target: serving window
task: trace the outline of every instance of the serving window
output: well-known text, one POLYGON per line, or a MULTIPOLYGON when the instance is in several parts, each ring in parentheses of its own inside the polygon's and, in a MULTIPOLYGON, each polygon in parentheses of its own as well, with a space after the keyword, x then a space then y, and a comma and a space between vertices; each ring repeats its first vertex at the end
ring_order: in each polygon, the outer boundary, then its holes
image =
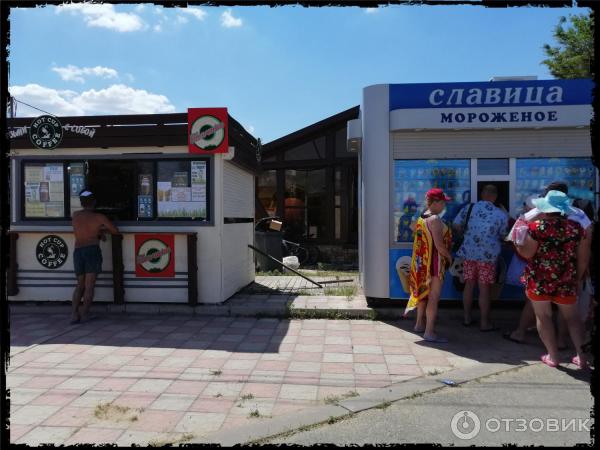
POLYGON ((205 158, 191 160, 122 160, 93 159, 63 162, 35 162, 23 161, 22 166, 23 187, 22 196, 22 218, 26 220, 51 219, 69 220, 74 212, 80 209, 79 194, 84 188, 93 191, 97 200, 96 210, 105 214, 112 220, 125 221, 187 220, 210 221, 209 206, 209 160, 205 158))

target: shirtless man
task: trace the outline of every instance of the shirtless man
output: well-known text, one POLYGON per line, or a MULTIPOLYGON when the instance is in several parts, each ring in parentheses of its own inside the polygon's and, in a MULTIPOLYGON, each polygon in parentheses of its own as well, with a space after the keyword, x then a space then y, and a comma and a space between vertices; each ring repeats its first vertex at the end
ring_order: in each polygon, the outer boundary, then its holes
POLYGON ((118 230, 104 214, 94 212, 96 201, 93 193, 84 189, 79 195, 83 210, 74 212, 72 216, 72 222, 75 238, 74 263, 75 273, 77 277, 77 286, 74 291, 72 299, 72 315, 71 320, 72 324, 88 320, 97 276, 102 271, 102 256, 98 240, 105 240, 104 232, 108 231, 112 234, 119 234, 118 230), (83 297, 83 304, 80 303, 83 297))

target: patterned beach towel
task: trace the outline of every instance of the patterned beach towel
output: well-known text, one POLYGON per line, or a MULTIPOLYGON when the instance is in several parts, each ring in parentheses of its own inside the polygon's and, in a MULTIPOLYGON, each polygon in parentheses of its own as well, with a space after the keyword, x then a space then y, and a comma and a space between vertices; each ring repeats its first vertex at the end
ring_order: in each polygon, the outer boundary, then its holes
MULTIPOLYGON (((430 290, 431 273, 431 269, 433 249, 433 239, 424 219, 420 217, 417 222, 415 227, 411 268, 409 277, 410 297, 404 313, 404 316, 417 307, 418 303, 427 298, 430 290)), ((450 228, 443 224, 443 233, 444 243, 448 249, 451 244, 452 240, 450 228)), ((440 277, 443 283, 446 266, 446 261, 438 252, 438 266, 440 269, 440 277)))

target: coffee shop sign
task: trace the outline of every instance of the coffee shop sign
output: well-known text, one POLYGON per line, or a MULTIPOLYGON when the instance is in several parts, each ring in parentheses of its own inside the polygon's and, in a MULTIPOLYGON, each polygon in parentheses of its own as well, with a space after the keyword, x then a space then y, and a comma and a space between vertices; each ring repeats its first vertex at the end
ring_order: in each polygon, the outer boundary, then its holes
POLYGON ((92 127, 81 126, 68 123, 64 125, 60 125, 60 122, 54 117, 52 121, 40 120, 41 118, 47 116, 42 116, 35 119, 30 126, 15 127, 8 131, 8 135, 10 139, 15 139, 27 135, 32 127, 36 128, 40 125, 46 123, 58 124, 62 130, 86 136, 90 138, 94 137, 96 129, 92 127))

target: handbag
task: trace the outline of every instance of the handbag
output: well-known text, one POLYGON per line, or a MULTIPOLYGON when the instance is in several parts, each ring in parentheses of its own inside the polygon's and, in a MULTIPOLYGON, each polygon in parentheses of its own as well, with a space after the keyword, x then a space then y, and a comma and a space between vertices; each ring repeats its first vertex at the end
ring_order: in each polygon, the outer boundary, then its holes
POLYGON ((453 244, 452 251, 456 253, 460 248, 462 245, 464 240, 464 236, 466 233, 468 226, 468 224, 472 210, 472 209, 474 205, 475 204, 471 203, 468 209, 464 227, 464 229, 460 234, 457 234, 456 239, 453 244))

